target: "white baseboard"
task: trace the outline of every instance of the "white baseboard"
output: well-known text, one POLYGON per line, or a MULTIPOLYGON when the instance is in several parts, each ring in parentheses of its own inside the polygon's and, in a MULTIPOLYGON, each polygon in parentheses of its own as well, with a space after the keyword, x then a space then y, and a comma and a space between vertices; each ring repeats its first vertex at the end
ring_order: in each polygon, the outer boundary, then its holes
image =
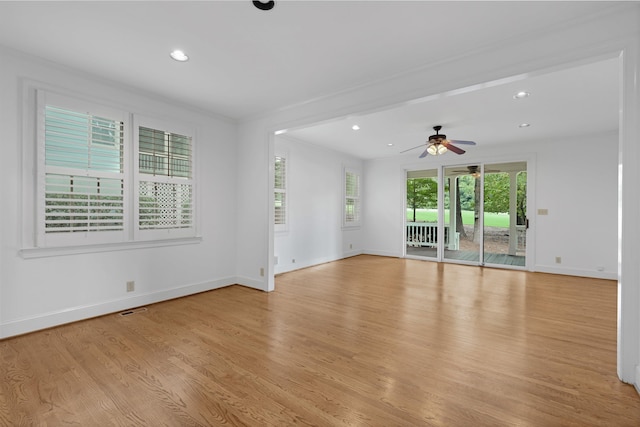
POLYGON ((635 379, 634 386, 639 395, 640 395, 640 365, 636 365, 635 379))
POLYGON ((368 250, 363 252, 364 254, 369 255, 381 256, 397 258, 403 257, 401 253, 396 253, 385 251, 368 250))
POLYGON ((617 272, 606 271, 586 270, 559 267, 555 266, 539 265, 535 265, 533 271, 547 273, 582 277, 586 277, 602 279, 613 280, 617 280, 617 272))
POLYGON ((72 307, 62 310, 10 321, 0 324, 0 339, 32 332, 90 318, 104 315, 159 302, 229 286, 238 283, 236 276, 213 281, 196 284, 182 286, 170 289, 139 295, 134 295, 115 300, 107 301, 91 305, 72 307))
POLYGON ((358 250, 359 251, 351 251, 343 253, 341 256, 331 257, 326 257, 318 258, 310 260, 303 260, 300 262, 283 264, 279 264, 275 266, 274 270, 275 274, 280 274, 294 271, 310 267, 351 257, 363 254, 363 252, 358 250))
POLYGON ((266 291, 267 284, 266 281, 261 281, 242 276, 240 276, 236 278, 236 282, 235 283, 243 286, 259 290, 266 291))

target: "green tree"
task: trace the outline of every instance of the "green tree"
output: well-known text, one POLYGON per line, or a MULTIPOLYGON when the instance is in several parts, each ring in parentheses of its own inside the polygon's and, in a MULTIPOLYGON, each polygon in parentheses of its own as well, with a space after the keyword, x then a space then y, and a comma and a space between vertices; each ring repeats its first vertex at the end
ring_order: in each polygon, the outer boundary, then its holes
POLYGON ((484 199, 484 208, 485 212, 500 213, 509 213, 510 183, 509 173, 501 172, 499 173, 489 173, 485 174, 484 199))
MULTIPOLYGON (((486 212, 501 213, 507 213, 511 210, 509 209, 510 189, 510 180, 509 173, 489 173, 485 175, 485 203, 484 208, 486 212)), ((516 191, 516 208, 517 224, 522 225, 525 223, 526 215, 526 194, 527 174, 525 170, 517 174, 516 181, 517 188, 516 191)))
POLYGON ((407 195, 407 207, 411 208, 413 212, 413 221, 416 222, 416 211, 417 209, 437 207, 437 181, 432 178, 411 178, 407 180, 407 187, 406 191, 407 195))
POLYGON ((460 200, 460 206, 462 210, 469 211, 474 210, 475 204, 475 180, 473 176, 469 175, 463 175, 457 177, 458 184, 458 193, 460 200))
POLYGON ((460 194, 460 180, 456 178, 455 180, 456 190, 456 230, 460 233, 460 237, 466 239, 467 237, 462 217, 461 199, 460 194))
POLYGON ((525 225, 526 221, 526 211, 527 207, 526 202, 527 178, 527 171, 523 171, 518 173, 517 178, 517 199, 516 203, 517 209, 517 225, 525 225))

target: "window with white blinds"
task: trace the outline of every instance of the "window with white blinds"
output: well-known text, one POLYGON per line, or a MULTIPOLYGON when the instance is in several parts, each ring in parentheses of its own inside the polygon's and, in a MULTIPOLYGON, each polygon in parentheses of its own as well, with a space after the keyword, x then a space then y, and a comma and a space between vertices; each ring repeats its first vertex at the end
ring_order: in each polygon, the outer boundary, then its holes
POLYGON ((125 114, 121 111, 108 108, 91 108, 87 103, 51 93, 37 91, 38 140, 37 161, 38 170, 36 211, 37 219, 36 246, 42 247, 113 242, 123 240, 125 231, 125 114))
POLYGON ((287 202, 286 185, 287 167, 286 158, 282 156, 275 156, 274 190, 275 226, 284 226, 287 222, 287 202))
POLYGON ((37 141, 36 220, 35 247, 57 247, 195 236, 193 160, 193 132, 165 130, 174 127, 163 121, 151 121, 153 126, 138 126, 133 133, 133 115, 125 111, 42 90, 37 90, 37 141), (141 230, 162 230, 161 236, 151 233, 137 234, 141 230))
POLYGON ((360 175, 356 171, 345 169, 344 176, 344 209, 343 224, 346 226, 356 226, 360 225, 361 215, 360 190, 360 175))
POLYGON ((168 125, 144 118, 136 118, 136 138, 138 150, 137 221, 137 231, 140 237, 171 235, 189 235, 193 233, 194 227, 193 137, 184 132, 173 131, 168 125))
POLYGON ((117 120, 76 112, 53 106, 45 106, 45 212, 44 225, 45 233, 56 233, 97 232, 115 230, 123 230, 123 123, 117 120))

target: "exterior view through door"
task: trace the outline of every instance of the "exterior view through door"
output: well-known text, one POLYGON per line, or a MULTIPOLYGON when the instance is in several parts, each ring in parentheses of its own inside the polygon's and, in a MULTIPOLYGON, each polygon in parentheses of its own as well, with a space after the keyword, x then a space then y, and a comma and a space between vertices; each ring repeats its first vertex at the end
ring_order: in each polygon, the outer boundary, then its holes
POLYGON ((525 268, 526 262, 527 206, 526 202, 527 162, 512 162, 511 163, 477 164, 445 167, 435 169, 407 172, 406 191, 406 256, 476 265, 490 265, 514 268, 525 268))

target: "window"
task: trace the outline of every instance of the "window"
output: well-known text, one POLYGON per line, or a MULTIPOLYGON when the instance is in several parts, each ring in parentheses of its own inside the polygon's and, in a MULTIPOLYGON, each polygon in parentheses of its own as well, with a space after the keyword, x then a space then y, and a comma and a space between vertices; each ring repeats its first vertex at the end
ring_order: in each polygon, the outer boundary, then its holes
MULTIPOLYGON (((189 230, 193 229, 193 190, 192 167, 192 138, 186 135, 150 127, 138 125, 137 130, 138 164, 137 183, 137 230, 141 236, 160 236, 168 234, 190 234, 189 230)), ((143 119, 138 118, 137 123, 142 123, 143 119)))
POLYGON ((274 190, 275 226, 284 226, 287 222, 287 208, 286 185, 286 158, 281 156, 275 156, 274 190))
POLYGON ((51 106, 45 106, 45 208, 44 227, 46 233, 58 233, 97 232, 123 229, 123 123, 119 121, 71 111, 51 106))
POLYGON ((358 173, 352 170, 345 169, 344 178, 344 196, 345 200, 344 207, 344 216, 343 222, 344 226, 359 226, 361 218, 360 217, 361 213, 360 206, 360 177, 358 173))
POLYGON ((146 119, 136 118, 136 133, 132 132, 132 113, 45 91, 37 90, 37 170, 35 206, 36 220, 35 246, 41 248, 124 242, 195 236, 192 131, 182 129, 179 133, 166 123, 150 121, 155 126, 142 126, 146 119))

